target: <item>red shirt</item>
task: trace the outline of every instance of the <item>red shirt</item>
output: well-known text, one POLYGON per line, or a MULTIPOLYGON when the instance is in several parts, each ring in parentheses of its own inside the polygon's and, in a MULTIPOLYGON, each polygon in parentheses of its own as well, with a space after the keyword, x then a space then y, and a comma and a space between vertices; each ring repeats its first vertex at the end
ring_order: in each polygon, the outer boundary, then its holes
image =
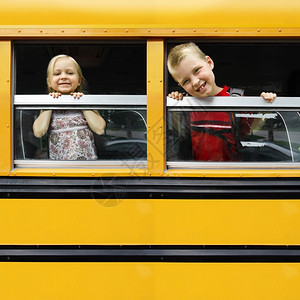
MULTIPOLYGON (((233 126, 235 118, 231 112, 216 112, 206 111, 204 112, 190 112, 190 122, 193 156, 194 160, 201 161, 239 161, 239 155, 237 150, 236 139, 233 132, 236 130, 236 126, 233 126)), ((246 135, 250 130, 252 121, 246 118, 240 119, 239 137, 246 135)), ((223 90, 215 96, 229 96, 229 87, 224 86, 223 90)))

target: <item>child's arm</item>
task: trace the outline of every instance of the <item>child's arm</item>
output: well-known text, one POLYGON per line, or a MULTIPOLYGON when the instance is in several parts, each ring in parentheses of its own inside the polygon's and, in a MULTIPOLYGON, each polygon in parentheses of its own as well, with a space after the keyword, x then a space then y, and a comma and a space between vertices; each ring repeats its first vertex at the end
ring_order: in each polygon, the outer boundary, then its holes
POLYGON ((106 122, 105 121, 98 112, 97 110, 83 110, 83 113, 89 126, 92 131, 99 135, 102 135, 106 126, 106 122))
POLYGON ((46 111, 41 111, 40 114, 33 124, 33 132, 35 137, 39 138, 46 134, 46 133, 48 130, 52 114, 52 110, 44 110, 46 111))
POLYGON ((260 96, 264 98, 267 102, 272 103, 275 99, 277 97, 276 93, 268 92, 262 92, 260 96))

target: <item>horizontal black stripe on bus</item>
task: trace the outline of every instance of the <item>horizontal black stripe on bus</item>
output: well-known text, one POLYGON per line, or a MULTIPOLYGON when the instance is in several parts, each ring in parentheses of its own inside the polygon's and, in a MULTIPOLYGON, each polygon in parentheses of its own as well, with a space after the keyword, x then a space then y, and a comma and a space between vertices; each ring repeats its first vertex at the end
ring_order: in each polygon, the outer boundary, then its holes
POLYGON ((234 262, 238 263, 245 262, 258 262, 281 263, 293 262, 300 263, 300 248, 291 246, 278 247, 274 246, 205 246, 179 246, 103 246, 99 247, 95 246, 74 246, 70 247, 66 246, 4 246, 0 247, 0 261, 3 262, 176 262, 181 263, 185 262, 194 263, 206 263, 210 262, 217 263, 225 263, 234 262))
POLYGON ((72 178, 64 177, 0 177, 0 198, 14 198, 55 199, 61 198, 68 199, 161 199, 274 199, 300 199, 300 178, 210 178, 186 177, 180 178, 176 177, 172 178, 158 177, 100 177, 94 178, 76 177, 72 178))

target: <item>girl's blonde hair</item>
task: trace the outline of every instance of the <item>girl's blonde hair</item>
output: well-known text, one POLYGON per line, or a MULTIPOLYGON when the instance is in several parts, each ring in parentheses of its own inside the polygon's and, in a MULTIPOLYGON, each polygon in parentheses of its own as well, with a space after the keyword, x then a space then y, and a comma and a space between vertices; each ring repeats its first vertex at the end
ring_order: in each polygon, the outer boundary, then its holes
MULTIPOLYGON (((55 56, 51 59, 48 65, 47 72, 47 78, 49 78, 50 79, 53 75, 55 63, 60 59, 63 58, 67 58, 71 59, 74 63, 79 77, 80 83, 80 84, 76 89, 74 92, 82 92, 83 87, 85 83, 85 79, 83 76, 82 70, 81 69, 79 65, 76 61, 75 59, 68 55, 63 54, 55 56)), ((51 88, 48 84, 48 89, 49 93, 54 92, 53 88, 51 88)))
POLYGON ((190 43, 186 43, 178 45, 172 48, 168 56, 167 63, 168 69, 172 76, 173 76, 174 72, 174 68, 178 66, 185 57, 190 54, 193 54, 197 56, 201 59, 206 60, 206 55, 201 51, 197 45, 191 42, 190 43))

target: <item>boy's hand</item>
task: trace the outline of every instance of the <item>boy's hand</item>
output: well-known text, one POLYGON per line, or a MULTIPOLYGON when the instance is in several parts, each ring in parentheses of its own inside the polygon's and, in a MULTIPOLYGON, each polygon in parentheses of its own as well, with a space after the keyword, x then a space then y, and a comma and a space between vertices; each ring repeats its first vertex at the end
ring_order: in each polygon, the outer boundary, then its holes
POLYGON ((187 96, 187 93, 186 95, 182 95, 184 94, 177 91, 173 92, 172 92, 168 94, 168 97, 178 100, 182 100, 184 96, 187 96))
POLYGON ((276 93, 268 92, 262 92, 260 96, 264 98, 267 102, 272 103, 275 99, 277 97, 276 93))

